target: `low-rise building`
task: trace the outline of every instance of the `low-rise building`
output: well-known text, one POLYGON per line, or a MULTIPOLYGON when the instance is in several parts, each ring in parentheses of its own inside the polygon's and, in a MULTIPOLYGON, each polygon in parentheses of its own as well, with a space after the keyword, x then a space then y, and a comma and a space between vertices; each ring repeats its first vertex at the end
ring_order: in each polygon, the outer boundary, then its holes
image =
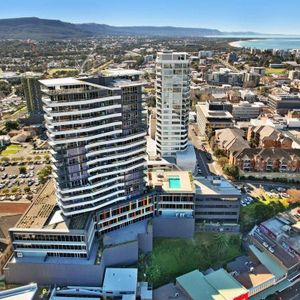
POLYGON ((249 143, 256 147, 266 149, 271 148, 292 149, 293 139, 287 136, 280 131, 273 127, 269 126, 260 126, 252 127, 250 126, 248 130, 247 139, 249 143))
POLYGON ((238 166, 242 171, 261 172, 288 172, 293 173, 300 172, 300 149, 286 149, 272 148, 268 149, 252 148, 244 149, 234 154, 230 158, 230 163, 238 166))
POLYGON ((220 177, 215 177, 211 176, 206 178, 201 177, 194 179, 195 191, 195 208, 194 212, 195 216, 196 229, 200 231, 230 231, 239 232, 239 227, 238 223, 240 212, 240 207, 241 193, 229 182, 220 177))
POLYGON ((205 135, 208 130, 213 130, 232 127, 234 126, 233 121, 233 116, 229 111, 224 108, 223 104, 217 106, 216 103, 208 102, 206 104, 202 104, 198 103, 196 106, 197 116, 197 122, 199 129, 200 135, 205 135))
POLYGON ((232 115, 235 120, 240 121, 253 119, 258 117, 262 111, 265 107, 265 105, 261 102, 250 103, 247 101, 241 101, 241 102, 237 104, 233 104, 232 109, 232 115))
POLYGON ((289 110, 298 109, 300 109, 300 94, 298 93, 289 94, 287 93, 281 93, 277 94, 274 95, 269 93, 268 97, 268 104, 272 109, 276 110, 277 113, 284 114, 288 113, 289 110))
POLYGON ((265 67, 251 67, 250 69, 250 73, 252 73, 264 76, 265 74, 265 67))
POLYGON ((183 292, 187 299, 198 300, 212 300, 216 299, 225 300, 246 300, 249 298, 249 294, 248 290, 244 287, 231 275, 222 268, 205 275, 197 269, 193 271, 176 278, 176 286, 183 292))
POLYGON ((220 68, 220 70, 219 71, 215 71, 211 73, 207 74, 207 82, 210 84, 222 86, 224 84, 229 84, 233 86, 243 86, 244 78, 244 73, 240 72, 233 72, 229 69, 225 68, 220 68))
POLYGON ((250 148, 250 147, 247 141, 243 138, 244 136, 244 132, 242 129, 234 128, 228 128, 224 129, 220 129, 215 131, 215 142, 218 148, 224 151, 226 156, 229 157, 235 153, 244 149, 250 148))

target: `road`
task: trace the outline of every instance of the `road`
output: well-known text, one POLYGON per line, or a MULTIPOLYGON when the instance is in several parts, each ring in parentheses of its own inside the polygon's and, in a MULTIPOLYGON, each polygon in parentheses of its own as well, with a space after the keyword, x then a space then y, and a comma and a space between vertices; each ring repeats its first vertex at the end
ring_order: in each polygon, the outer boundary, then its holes
POLYGON ((234 183, 239 184, 243 184, 248 185, 248 184, 252 185, 256 187, 260 187, 260 185, 267 188, 275 188, 280 186, 281 187, 287 188, 291 188, 293 187, 298 188, 295 183, 282 183, 278 182, 262 181, 241 180, 240 180, 236 181, 234 181, 234 183))
POLYGON ((200 150, 196 148, 194 148, 196 153, 197 162, 200 167, 202 171, 202 174, 198 174, 200 175, 207 176, 211 175, 211 174, 208 167, 208 161, 204 151, 200 150))
POLYGON ((234 71, 235 72, 240 72, 236 67, 224 60, 220 59, 218 59, 220 63, 224 65, 226 67, 234 71))
POLYGON ((82 64, 80 68, 80 73, 83 73, 84 72, 84 68, 89 59, 93 56, 94 52, 96 49, 98 44, 96 42, 93 48, 89 54, 88 54, 86 58, 82 64))
POLYGON ((300 282, 296 283, 296 284, 280 293, 277 294, 277 298, 275 299, 286 300, 296 300, 300 299, 300 282))

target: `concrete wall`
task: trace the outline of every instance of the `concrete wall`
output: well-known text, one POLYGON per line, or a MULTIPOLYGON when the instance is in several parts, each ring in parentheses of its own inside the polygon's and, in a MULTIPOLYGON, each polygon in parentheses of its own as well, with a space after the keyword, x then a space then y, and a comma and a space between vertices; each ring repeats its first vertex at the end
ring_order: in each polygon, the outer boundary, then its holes
POLYGON ((114 246, 107 248, 103 251, 102 257, 102 261, 104 261, 106 267, 110 266, 123 265, 130 265, 136 263, 138 259, 138 241, 132 241, 134 242, 130 242, 114 246))
POLYGON ((63 285, 99 286, 101 286, 103 280, 106 267, 130 265, 137 262, 138 258, 138 241, 122 244, 104 249, 100 264, 86 263, 77 264, 51 263, 46 263, 40 262, 36 263, 28 262, 23 262, 13 263, 9 262, 4 270, 4 273, 7 283, 22 284, 27 284, 31 282, 48 285, 52 284, 63 285))
POLYGON ((148 224, 146 233, 140 234, 138 236, 138 244, 139 250, 140 250, 145 253, 148 253, 152 251, 153 247, 153 228, 152 224, 148 224))
POLYGON ((192 238, 194 234, 195 224, 195 220, 192 218, 178 218, 156 217, 154 218, 153 219, 153 236, 156 237, 161 237, 192 238))
POLYGON ((9 263, 4 271, 5 277, 7 283, 22 284, 27 284, 30 282, 34 282, 47 285, 53 284, 62 285, 76 285, 99 286, 101 282, 104 271, 104 264, 97 265, 65 264, 56 264, 19 262, 20 263, 9 263))

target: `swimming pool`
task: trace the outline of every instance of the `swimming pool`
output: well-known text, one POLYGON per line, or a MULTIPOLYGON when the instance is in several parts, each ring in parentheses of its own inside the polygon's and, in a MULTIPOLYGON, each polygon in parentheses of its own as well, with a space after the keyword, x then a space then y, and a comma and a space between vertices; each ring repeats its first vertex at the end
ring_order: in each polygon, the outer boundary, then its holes
POLYGON ((170 177, 168 178, 169 184, 169 188, 172 189, 177 189, 181 188, 181 184, 180 179, 179 177, 170 177))

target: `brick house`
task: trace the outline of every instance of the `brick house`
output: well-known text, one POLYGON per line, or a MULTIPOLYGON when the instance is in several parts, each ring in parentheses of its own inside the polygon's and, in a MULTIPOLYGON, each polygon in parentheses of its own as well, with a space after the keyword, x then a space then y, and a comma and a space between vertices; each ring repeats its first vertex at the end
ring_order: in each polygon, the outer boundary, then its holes
POLYGON ((291 149, 292 147, 293 140, 290 138, 286 136, 281 132, 273 127, 269 126, 259 126, 255 127, 249 127, 247 137, 248 142, 253 146, 256 147, 265 149, 272 148, 291 149))
POLYGON ((300 149, 282 149, 278 148, 268 149, 251 148, 249 149, 244 149, 230 156, 230 163, 238 166, 242 171, 263 172, 291 172, 293 173, 300 172, 300 149))

